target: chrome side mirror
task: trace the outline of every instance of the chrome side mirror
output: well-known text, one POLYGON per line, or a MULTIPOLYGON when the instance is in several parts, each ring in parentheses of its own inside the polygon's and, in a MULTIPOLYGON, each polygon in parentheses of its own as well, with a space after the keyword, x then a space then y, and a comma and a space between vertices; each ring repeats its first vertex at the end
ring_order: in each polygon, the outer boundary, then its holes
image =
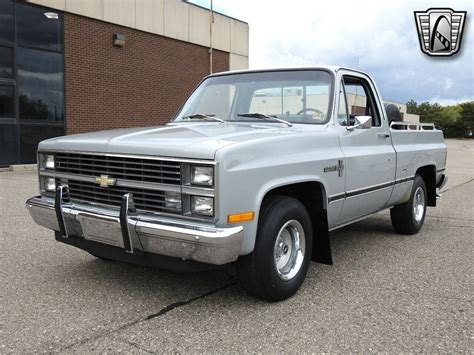
POLYGON ((349 131, 351 131, 355 129, 368 129, 372 127, 372 117, 370 116, 356 116, 355 119, 355 124, 352 126, 348 126, 345 128, 349 131))

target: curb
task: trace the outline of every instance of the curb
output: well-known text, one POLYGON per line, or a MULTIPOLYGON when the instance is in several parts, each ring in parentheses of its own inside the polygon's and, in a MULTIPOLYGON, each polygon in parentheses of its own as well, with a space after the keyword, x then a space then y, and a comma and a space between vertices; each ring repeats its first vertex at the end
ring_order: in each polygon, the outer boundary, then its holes
POLYGON ((9 171, 14 172, 30 172, 37 171, 37 164, 27 164, 23 165, 12 165, 9 167, 9 171))

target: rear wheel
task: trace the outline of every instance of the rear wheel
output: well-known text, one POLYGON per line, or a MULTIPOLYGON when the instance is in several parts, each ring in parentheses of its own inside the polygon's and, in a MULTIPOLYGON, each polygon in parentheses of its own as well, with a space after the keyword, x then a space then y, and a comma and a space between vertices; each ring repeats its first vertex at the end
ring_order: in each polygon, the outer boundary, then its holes
POLYGON ((407 202, 393 207, 390 211, 392 224, 397 233, 410 235, 418 233, 422 226, 426 215, 427 197, 426 185, 423 179, 420 175, 416 175, 414 181, 410 198, 407 202))
POLYGON ((279 301, 290 297, 297 292, 304 280, 310 263, 312 244, 312 227, 309 215, 304 206, 296 199, 284 196, 273 196, 265 201, 260 216, 256 242, 254 252, 238 259, 238 273, 240 282, 249 293, 257 297, 271 301, 279 301))

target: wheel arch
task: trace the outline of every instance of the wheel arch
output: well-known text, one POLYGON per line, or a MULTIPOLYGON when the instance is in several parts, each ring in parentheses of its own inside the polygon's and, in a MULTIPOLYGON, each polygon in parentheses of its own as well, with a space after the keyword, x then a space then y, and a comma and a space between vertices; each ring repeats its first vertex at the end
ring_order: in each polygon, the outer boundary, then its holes
POLYGON ((415 175, 420 175, 423 179, 425 183, 427 191, 427 205, 432 207, 436 207, 436 165, 426 165, 421 167, 416 170, 415 175))
POLYGON ((292 197, 298 200, 304 205, 310 216, 313 229, 313 241, 312 260, 324 264, 332 265, 332 255, 330 245, 328 228, 327 207, 327 198, 325 186, 320 180, 307 180, 305 181, 289 182, 285 184, 274 186, 266 191, 260 201, 259 212, 265 200, 265 199, 275 195, 280 195, 292 197))

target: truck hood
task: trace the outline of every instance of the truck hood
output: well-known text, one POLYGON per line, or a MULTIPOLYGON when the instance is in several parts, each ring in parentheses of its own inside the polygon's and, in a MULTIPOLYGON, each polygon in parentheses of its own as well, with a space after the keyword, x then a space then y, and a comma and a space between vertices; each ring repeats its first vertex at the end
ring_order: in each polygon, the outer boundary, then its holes
MULTIPOLYGON (((213 160, 218 150, 226 146, 246 141, 271 137, 282 135, 295 134, 300 131, 297 126, 289 127, 271 123, 226 123, 201 122, 197 123, 175 123, 162 126, 143 128, 120 129, 65 136, 47 140, 40 143, 39 150, 48 151, 62 150, 67 151, 90 152, 100 152, 124 154, 148 155, 213 160)), ((320 131, 326 126, 319 126, 320 131)))

